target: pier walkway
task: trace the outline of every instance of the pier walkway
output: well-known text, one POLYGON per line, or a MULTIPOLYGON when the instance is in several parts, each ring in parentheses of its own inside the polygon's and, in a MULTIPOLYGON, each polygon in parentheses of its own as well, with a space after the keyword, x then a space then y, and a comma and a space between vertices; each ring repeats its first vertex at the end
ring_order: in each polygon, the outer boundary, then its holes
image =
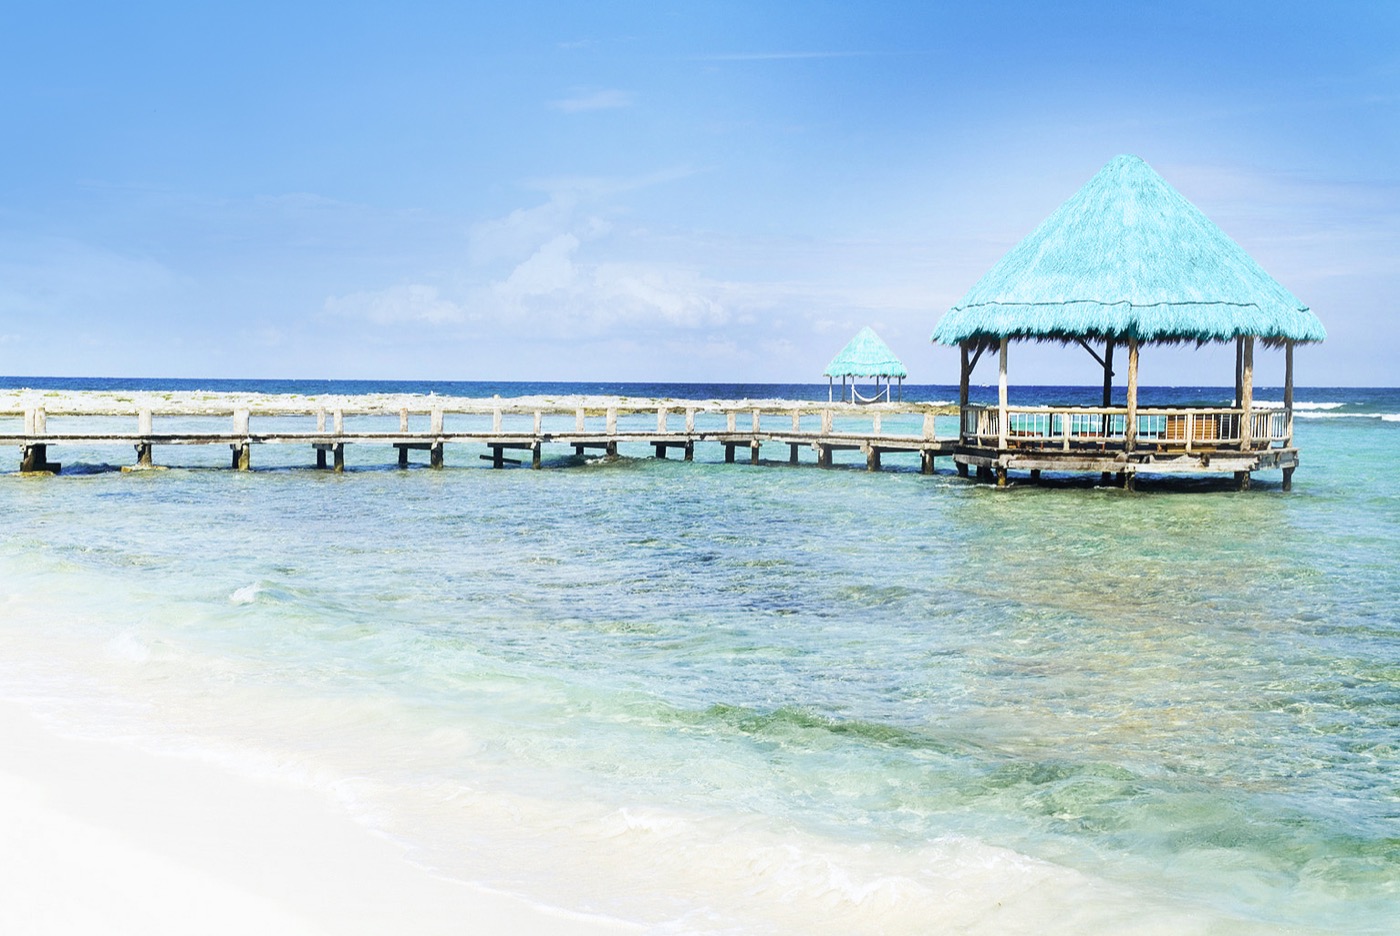
POLYGON ((690 461, 697 445, 721 445, 725 461, 758 464, 763 446, 779 446, 789 464, 798 464, 801 449, 813 451, 817 465, 830 468, 835 451, 860 451, 869 470, 879 470, 883 453, 917 453, 923 473, 933 473, 935 457, 952 455, 958 439, 936 437, 935 416, 954 412, 950 408, 915 404, 858 407, 846 405, 659 404, 653 407, 524 406, 503 401, 498 405, 456 405, 446 402, 422 408, 291 407, 218 409, 189 407, 91 410, 28 408, 0 412, 0 445, 20 448, 20 471, 58 473, 62 465, 53 449, 129 445, 135 457, 123 470, 157 467, 156 449, 171 446, 228 446, 232 469, 250 470, 255 445, 306 446, 316 468, 343 472, 346 445, 363 444, 396 448, 398 467, 408 468, 411 452, 426 452, 429 467, 443 468, 447 447, 474 445, 489 450, 480 456, 495 468, 526 462, 539 469, 545 446, 570 447, 577 456, 593 452, 615 457, 622 445, 646 446, 660 459, 674 453, 690 461))

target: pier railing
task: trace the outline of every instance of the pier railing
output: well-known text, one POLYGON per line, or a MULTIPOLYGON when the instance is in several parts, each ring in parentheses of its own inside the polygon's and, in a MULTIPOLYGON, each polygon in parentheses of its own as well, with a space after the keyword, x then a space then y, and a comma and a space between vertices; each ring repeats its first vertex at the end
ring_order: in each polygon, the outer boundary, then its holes
POLYGON ((816 450, 819 464, 830 465, 832 451, 861 449, 869 467, 879 467, 880 452, 921 452, 929 471, 933 454, 950 454, 956 441, 949 435, 939 440, 934 421, 949 408, 924 404, 887 404, 876 407, 735 402, 629 403, 546 405, 505 401, 414 401, 413 406, 293 405, 202 406, 189 404, 78 409, 32 405, 20 410, 0 411, 0 443, 21 445, 25 470, 46 470, 48 446, 126 442, 136 447, 138 467, 151 465, 153 446, 228 444, 233 450, 233 467, 248 468, 250 445, 271 443, 306 444, 316 449, 318 468, 333 454, 337 468, 342 467, 345 443, 372 443, 397 447, 402 467, 410 450, 428 450, 433 467, 441 467, 444 444, 481 443, 493 451, 487 458, 500 467, 506 450, 530 450, 538 466, 542 444, 570 445, 578 455, 589 449, 615 454, 620 443, 650 445, 660 458, 670 449, 683 449, 687 459, 698 441, 724 445, 726 461, 733 461, 736 449, 748 449, 748 460, 757 462, 760 445, 772 442, 790 445, 789 461, 796 462, 799 446, 816 450))
MULTIPOLYGON (((1126 445, 1128 413, 1124 407, 1007 407, 1005 434, 1001 424, 1001 410, 995 405, 972 404, 962 409, 961 440, 966 444, 996 448, 1004 442, 1007 447, 1072 450, 1122 448, 1126 445)), ((1287 410, 1279 408, 1254 409, 1249 412, 1235 408, 1157 407, 1137 409, 1135 424, 1135 444, 1187 451, 1232 448, 1262 449, 1292 444, 1287 410)))

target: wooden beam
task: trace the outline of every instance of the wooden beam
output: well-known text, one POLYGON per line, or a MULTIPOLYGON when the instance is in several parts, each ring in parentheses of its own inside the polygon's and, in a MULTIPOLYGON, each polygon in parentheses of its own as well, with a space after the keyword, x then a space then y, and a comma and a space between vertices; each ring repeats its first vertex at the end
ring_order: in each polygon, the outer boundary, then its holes
POLYGON ((1108 370, 1109 366, 1105 359, 1101 356, 1082 338, 1076 338, 1075 340, 1084 350, 1088 352, 1103 369, 1108 370))
POLYGON ((969 366, 969 374, 971 374, 975 369, 983 353, 987 346, 983 345, 979 345, 972 356, 969 366))

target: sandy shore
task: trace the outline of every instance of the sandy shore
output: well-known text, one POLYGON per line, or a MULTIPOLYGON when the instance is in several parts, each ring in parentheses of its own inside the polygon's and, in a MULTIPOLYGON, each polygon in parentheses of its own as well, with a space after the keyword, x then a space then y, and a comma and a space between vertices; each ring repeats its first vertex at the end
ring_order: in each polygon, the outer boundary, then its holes
POLYGON ((0 703, 0 934, 230 934, 509 933, 612 934, 638 931, 626 924, 569 915, 433 875, 405 861, 396 844, 374 835, 315 794, 241 778, 206 764, 140 752, 118 744, 59 737, 16 703, 0 703))

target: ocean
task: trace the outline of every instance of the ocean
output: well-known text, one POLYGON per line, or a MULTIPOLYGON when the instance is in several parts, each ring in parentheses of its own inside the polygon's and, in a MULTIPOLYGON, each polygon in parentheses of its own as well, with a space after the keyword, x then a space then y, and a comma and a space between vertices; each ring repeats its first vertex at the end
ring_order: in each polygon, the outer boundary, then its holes
MULTIPOLYGON (((60 727, 319 791, 436 872, 574 911, 635 920, 654 933, 1391 933, 1400 914, 1400 393, 1397 389, 1307 388, 1296 391, 1300 464, 1290 494, 1266 471, 1248 493, 1209 483, 1135 493, 1073 482, 997 489, 957 477, 946 462, 922 477, 916 456, 886 455, 884 472, 866 473, 857 453, 834 470, 721 464, 722 452, 698 448, 695 462, 653 459, 644 446, 612 462, 546 451, 545 470, 489 471, 469 448, 449 449, 447 471, 395 470, 392 451, 357 445, 345 475, 297 470, 307 453, 254 451, 253 473, 201 470, 228 462, 226 452, 156 450, 169 472, 119 473, 111 449, 60 448, 60 478, 18 476, 18 452, 0 465, 0 690, 60 727)), ((645 397, 826 399, 827 386, 0 379, 0 388, 462 395, 617 394, 645 397)), ((1013 403, 1096 403, 1098 388, 1013 388, 1013 403)), ((1224 388, 1146 388, 1143 403, 1224 403, 1224 388)), ((905 400, 955 401, 957 388, 909 386, 905 400)))

